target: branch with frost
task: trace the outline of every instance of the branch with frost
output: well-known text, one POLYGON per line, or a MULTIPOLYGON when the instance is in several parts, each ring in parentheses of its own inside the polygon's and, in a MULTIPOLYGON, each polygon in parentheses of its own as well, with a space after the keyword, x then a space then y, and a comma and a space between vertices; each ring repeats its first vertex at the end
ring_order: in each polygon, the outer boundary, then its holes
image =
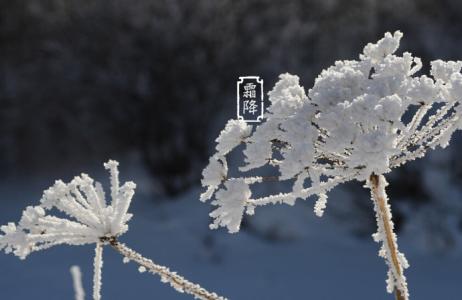
POLYGON ((398 300, 403 299, 408 299, 409 295, 407 285, 406 278, 403 273, 404 269, 408 268, 409 265, 404 255, 398 249, 396 234, 394 232, 394 225, 391 218, 391 210, 386 193, 385 188, 388 184, 383 175, 378 175, 372 174, 367 182, 366 186, 371 190, 371 198, 373 199, 374 207, 376 214, 376 219, 378 230, 373 236, 374 240, 378 243, 382 243, 382 246, 379 252, 379 256, 383 257, 388 265, 387 291, 391 293, 395 292, 398 300))
MULTIPOLYGON (((107 203, 102 185, 85 174, 76 177, 67 184, 59 180, 51 187, 44 192, 38 206, 29 206, 23 212, 19 223, 10 223, 0 227, 3 233, 0 237, 0 249, 24 259, 33 252, 46 249, 60 244, 76 245, 95 244, 93 287, 93 300, 101 299, 102 272, 103 260, 103 247, 109 244, 121 254, 125 256, 135 252, 123 251, 115 246, 114 242, 123 234, 128 231, 128 222, 133 215, 127 212, 134 194, 136 185, 131 181, 120 184, 119 179, 118 162, 111 160, 103 165, 110 172, 111 192, 110 190, 111 202, 107 203), (57 217, 52 215, 53 211, 64 213, 65 217, 57 217)), ((223 300, 224 298, 213 293, 208 292, 197 284, 193 284, 164 267, 156 265, 163 282, 167 282, 177 290, 190 294, 198 299, 211 300, 223 300)), ((135 255, 146 261, 153 262, 137 254, 135 255)), ((77 276, 76 270, 74 268, 73 275, 77 276)), ((154 269, 150 269, 152 273, 156 273, 154 269)), ((131 255, 128 259, 135 260, 131 255)))
POLYGON ((314 206, 315 215, 322 216, 327 205, 327 193, 336 186, 345 182, 355 180, 366 182, 371 190, 376 209, 378 232, 374 239, 383 243, 382 252, 389 267, 388 291, 393 292, 402 299, 409 299, 403 271, 407 263, 397 248, 396 236, 393 231, 392 218, 384 188, 386 183, 383 174, 389 173, 392 169, 424 155, 430 149, 447 146, 453 133, 462 127, 461 109, 462 87, 462 62, 444 61, 439 60, 431 62, 430 76, 416 74, 422 67, 421 59, 407 52, 400 55, 395 54, 403 34, 398 31, 393 34, 388 33, 376 43, 367 44, 357 60, 336 61, 334 65, 322 71, 316 79, 313 87, 306 93, 297 76, 283 73, 273 89, 268 93, 270 104, 263 123, 253 126, 238 120, 230 120, 216 140, 216 152, 203 172, 202 185, 207 189, 201 196, 201 202, 214 198, 211 204, 216 208, 209 214, 213 219, 211 228, 226 227, 230 233, 238 232, 244 214, 253 215, 257 206, 280 203, 294 205, 296 199, 305 199, 315 194, 318 198, 314 206), (268 169, 274 169, 273 181, 289 182, 293 191, 254 198, 251 193, 256 185, 264 184, 266 177, 255 176, 259 171, 268 173, 268 169), (228 177, 227 155, 243 143, 244 164, 237 169, 238 176, 228 177))
POLYGON ((191 282, 164 266, 158 265, 151 260, 142 256, 142 255, 129 248, 124 244, 120 243, 115 237, 107 240, 110 245, 118 252, 124 256, 124 262, 134 261, 140 266, 138 270, 141 274, 147 271, 153 274, 160 276, 162 282, 168 283, 176 290, 181 293, 187 293, 193 295, 196 299, 215 300, 225 300, 226 298, 220 296, 215 293, 207 291, 199 285, 191 282))
POLYGON ((102 275, 103 259, 102 257, 103 253, 103 246, 101 242, 97 242, 99 243, 96 243, 94 260, 93 289, 93 299, 96 300, 100 300, 101 298, 102 275))
POLYGON ((75 300, 84 300, 85 298, 85 293, 82 282, 82 274, 79 266, 74 265, 70 268, 70 272, 72 277, 73 285, 75 296, 75 300))

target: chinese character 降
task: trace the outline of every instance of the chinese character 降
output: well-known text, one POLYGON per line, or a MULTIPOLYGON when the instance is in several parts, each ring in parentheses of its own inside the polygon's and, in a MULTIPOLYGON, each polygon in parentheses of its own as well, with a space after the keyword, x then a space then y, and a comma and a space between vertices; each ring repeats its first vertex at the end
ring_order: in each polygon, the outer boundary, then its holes
POLYGON ((243 110, 244 113, 247 112, 253 115, 257 112, 257 105, 255 100, 245 100, 243 101, 244 105, 243 110))

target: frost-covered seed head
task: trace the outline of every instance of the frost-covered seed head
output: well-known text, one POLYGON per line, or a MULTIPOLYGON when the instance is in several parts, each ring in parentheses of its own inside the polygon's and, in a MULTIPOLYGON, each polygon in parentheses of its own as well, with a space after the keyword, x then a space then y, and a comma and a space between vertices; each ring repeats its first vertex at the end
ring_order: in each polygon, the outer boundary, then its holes
POLYGON ((431 76, 414 76, 422 67, 421 60, 406 51, 401 56, 395 54, 403 34, 398 31, 393 34, 388 33, 376 43, 367 44, 358 60, 336 61, 334 65, 322 71, 315 81, 314 86, 305 93, 305 89, 300 86, 298 77, 287 73, 280 75, 279 80, 268 94, 271 103, 265 116, 266 120, 251 131, 249 126, 240 121, 230 120, 217 140, 217 153, 211 157, 209 166, 204 170, 202 184, 208 189, 201 197, 202 202, 211 198, 216 191, 216 200, 211 203, 217 207, 211 215, 215 220, 211 227, 225 226, 232 232, 238 231, 244 210, 253 213, 255 207, 271 203, 293 204, 295 198, 306 198, 311 195, 316 195, 320 198, 315 207, 316 214, 321 216, 326 204, 326 192, 338 184, 350 180, 366 181, 371 174, 384 174, 406 162, 423 156, 428 149, 447 145, 453 132, 462 127, 461 108, 460 103, 462 95, 462 62, 445 62, 438 60, 431 63, 431 76), (269 165, 279 172, 279 180, 294 180, 293 193, 283 193, 256 199, 250 199, 251 191, 249 185, 266 180, 250 177, 228 178, 227 154, 241 143, 245 143, 245 164, 238 169, 243 173, 269 165))
POLYGON ((21 258, 25 258, 30 252, 48 248, 55 245, 61 244, 80 245, 99 242, 102 237, 115 237, 125 233, 128 229, 127 223, 132 215, 127 212, 136 186, 133 182, 127 182, 119 186, 117 162, 110 160, 104 165, 110 171, 111 179, 111 204, 106 203, 101 185, 85 174, 76 177, 67 184, 58 179, 52 187, 45 190, 38 206, 29 206, 23 211, 21 219, 18 224, 10 223, 0 228, 4 233, 0 238, 0 249, 4 249, 7 253, 12 252, 21 258), (63 212, 67 217, 57 217, 49 214, 54 209, 63 212))

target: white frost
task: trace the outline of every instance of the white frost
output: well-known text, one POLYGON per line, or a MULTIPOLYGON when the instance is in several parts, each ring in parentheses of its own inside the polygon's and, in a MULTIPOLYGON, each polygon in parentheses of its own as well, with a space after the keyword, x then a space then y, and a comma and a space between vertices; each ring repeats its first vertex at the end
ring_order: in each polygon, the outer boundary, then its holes
MULTIPOLYGON (((327 204, 327 192, 338 184, 353 180, 366 181, 374 174, 380 176, 407 162, 424 156, 427 150, 447 146, 454 132, 462 127, 462 85, 461 62, 445 62, 438 60, 431 63, 430 77, 425 75, 415 76, 422 67, 421 59, 407 52, 400 55, 395 54, 403 34, 398 31, 393 34, 387 33, 378 42, 366 44, 358 60, 336 61, 334 65, 321 72, 308 92, 300 86, 298 77, 290 74, 282 74, 272 91, 268 93, 271 104, 265 115, 265 121, 251 133, 241 129, 245 125, 236 126, 234 120, 229 121, 219 138, 220 142, 212 159, 219 157, 220 161, 226 161, 225 155, 234 149, 239 144, 244 143, 244 166, 239 167, 240 174, 235 178, 230 178, 220 170, 213 172, 210 166, 204 172, 203 186, 208 188, 202 200, 212 198, 214 193, 216 200, 211 203, 218 207, 209 215, 214 219, 211 228, 226 227, 231 232, 238 232, 244 211, 252 215, 256 207, 271 204, 293 204, 297 198, 306 199, 313 195, 319 197, 314 206, 315 215, 322 216, 327 204), (279 193, 255 199, 251 198, 253 185, 267 181, 287 181, 293 185, 291 192, 279 193), (278 176, 263 176, 258 180, 251 180, 259 170, 267 175, 270 168, 278 172, 278 176), (229 142, 224 142, 225 133, 231 137, 229 142)), ((390 266, 389 290, 398 289, 408 298, 404 275, 398 273, 390 266)), ((396 256, 404 270, 407 265, 404 256, 400 252, 396 256)), ((382 252, 390 262, 385 242, 382 252)), ((379 224, 379 233, 376 240, 384 241, 379 224)))
POLYGON ((462 97, 462 62, 432 61, 430 72, 433 78, 425 75, 415 76, 422 66, 421 59, 407 52, 399 56, 395 54, 403 34, 398 31, 393 34, 388 33, 376 43, 370 43, 365 46, 359 60, 336 61, 334 65, 322 71, 316 79, 313 87, 306 93, 299 83, 299 76, 283 73, 273 89, 268 93, 271 104, 265 115, 265 122, 257 126, 253 133, 240 121, 230 120, 218 138, 217 152, 211 159, 208 167, 204 170, 202 183, 207 189, 200 199, 204 201, 213 197, 214 192, 221 197, 213 204, 220 206, 211 214, 215 220, 211 227, 224 226, 235 230, 240 227, 235 223, 246 208, 253 212, 254 208, 261 205, 279 203, 293 204, 295 198, 306 198, 311 195, 323 195, 315 207, 316 214, 321 216, 326 204, 326 192, 339 183, 352 180, 366 181, 371 174, 384 174, 408 161, 424 156, 428 149, 447 146, 454 131, 462 127, 462 109, 459 103, 462 97), (279 173, 278 181, 297 179, 307 172, 322 179, 316 181, 310 175, 311 186, 292 188, 297 193, 282 193, 261 198, 244 200, 250 192, 247 188, 240 192, 242 196, 229 197, 225 189, 227 180, 236 180, 227 176, 228 168, 225 155, 241 143, 245 143, 245 165, 238 168, 245 182, 247 178, 244 173, 268 165, 273 166, 279 173), (403 119, 404 114, 411 114, 411 120, 403 119))
POLYGON ((86 173, 76 177, 69 183, 65 183, 59 180, 51 187, 44 192, 40 205, 27 207, 23 212, 21 219, 18 224, 10 223, 1 227, 4 235, 0 236, 0 249, 4 249, 7 253, 11 252, 23 259, 32 252, 48 248, 55 245, 63 244, 78 245, 98 243, 102 237, 119 236, 128 230, 127 223, 132 215, 127 212, 136 186, 133 182, 127 182, 120 186, 118 177, 117 162, 110 161, 104 165, 110 170, 111 178, 111 190, 112 200, 110 205, 107 204, 99 184, 94 182, 86 173), (62 212, 68 217, 56 217, 50 214, 55 209, 62 212))
POLYGON ((217 144, 216 148, 220 156, 226 155, 230 151, 242 142, 251 132, 251 126, 247 125, 246 121, 240 120, 229 120, 225 127, 221 132, 219 136, 216 140, 217 144))
POLYGON ((84 300, 85 298, 85 293, 82 282, 82 276, 81 271, 79 266, 74 265, 70 268, 70 272, 72 277, 75 296, 75 300, 84 300))
POLYGON ((212 228, 216 228, 219 226, 226 226, 231 234, 232 233, 239 231, 240 226, 247 200, 250 198, 251 194, 249 187, 243 180, 234 180, 225 182, 225 189, 222 189, 216 193, 216 200, 211 203, 219 207, 210 213, 211 217, 215 218, 214 223, 209 226, 212 228))

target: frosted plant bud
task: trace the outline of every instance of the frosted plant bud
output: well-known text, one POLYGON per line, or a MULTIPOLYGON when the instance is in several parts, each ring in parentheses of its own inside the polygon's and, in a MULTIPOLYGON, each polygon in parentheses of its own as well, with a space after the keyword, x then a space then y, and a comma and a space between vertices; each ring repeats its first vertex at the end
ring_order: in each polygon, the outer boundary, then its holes
POLYGON ((414 78, 409 82, 409 86, 406 95, 405 93, 407 99, 412 100, 416 101, 411 104, 426 104, 434 102, 437 98, 439 94, 440 90, 435 86, 434 80, 424 75, 420 77, 414 78))
POLYGON ((30 253, 31 249, 31 245, 27 238, 26 233, 16 227, 15 223, 9 223, 6 225, 4 225, 0 228, 4 235, 0 237, 0 249, 3 249, 7 254, 12 253, 22 259, 23 259, 30 253))
POLYGON ((336 65, 327 69, 322 71, 320 75, 316 79, 313 88, 309 90, 309 97, 314 104, 323 112, 327 112, 332 108, 345 101, 350 101, 363 93, 366 88, 364 80, 368 75, 369 69, 365 70, 355 63, 353 64, 342 62, 336 62, 336 65))
POLYGON ((431 69, 430 73, 435 79, 440 80, 444 82, 448 82, 450 79, 452 74, 454 73, 458 73, 461 71, 462 65, 462 61, 449 61, 445 62, 441 60, 436 60, 431 62, 431 69))
POLYGON ((293 114, 303 105, 305 101, 308 101, 303 88, 299 84, 299 77, 288 73, 279 75, 279 80, 276 84, 274 88, 268 94, 271 105, 268 111, 274 114, 287 116, 293 114))
POLYGON ((402 115, 405 109, 405 108, 401 99, 398 95, 393 95, 389 96, 380 99, 376 105, 375 110, 379 118, 381 118, 384 120, 392 122, 399 122, 402 115))
POLYGON ((281 175, 281 179, 289 179, 304 171, 304 166, 313 160, 315 155, 315 150, 313 142, 317 138, 317 134, 312 125, 305 120, 312 118, 314 114, 314 110, 305 108, 312 108, 306 105, 296 113, 293 118, 288 119, 280 125, 280 129, 285 133, 280 136, 281 141, 292 146, 281 149, 281 152, 283 159, 279 166, 279 170, 281 175))
POLYGON ((400 31, 396 31, 392 36, 391 33, 387 32, 384 37, 375 44, 370 43, 365 46, 363 51, 364 55, 360 58, 362 59, 366 57, 370 59, 375 62, 379 62, 387 56, 394 53, 398 49, 400 41, 403 35, 400 31))
POLYGON ((217 144, 216 149, 220 156, 226 155, 230 151, 241 143, 244 139, 250 135, 252 127, 242 120, 229 120, 226 126, 221 132, 219 136, 216 140, 217 144))
POLYGON ((225 178, 227 173, 226 166, 220 161, 217 158, 213 157, 209 159, 209 165, 204 169, 202 183, 205 185, 219 185, 225 178))
POLYGON ((251 194, 249 187, 243 180, 233 180, 225 183, 225 188, 216 193, 216 200, 212 202, 213 205, 218 206, 215 210, 210 213, 211 217, 215 218, 214 222, 210 227, 215 230, 219 226, 227 227, 229 232, 232 233, 238 232, 239 230, 245 207, 246 201, 250 198, 251 194))
POLYGON ((271 144, 272 136, 268 135, 267 136, 264 132, 274 133, 272 129, 270 131, 269 126, 260 126, 255 130, 260 133, 249 138, 244 151, 246 165, 241 167, 240 170, 244 171, 259 167, 265 165, 269 161, 272 156, 272 146, 271 144))
POLYGON ((227 176, 227 170, 226 161, 223 157, 222 161, 215 157, 211 157, 208 165, 203 171, 202 175, 203 177, 201 182, 203 186, 208 186, 208 190, 201 195, 201 201, 205 201, 209 199, 221 183, 227 176))

